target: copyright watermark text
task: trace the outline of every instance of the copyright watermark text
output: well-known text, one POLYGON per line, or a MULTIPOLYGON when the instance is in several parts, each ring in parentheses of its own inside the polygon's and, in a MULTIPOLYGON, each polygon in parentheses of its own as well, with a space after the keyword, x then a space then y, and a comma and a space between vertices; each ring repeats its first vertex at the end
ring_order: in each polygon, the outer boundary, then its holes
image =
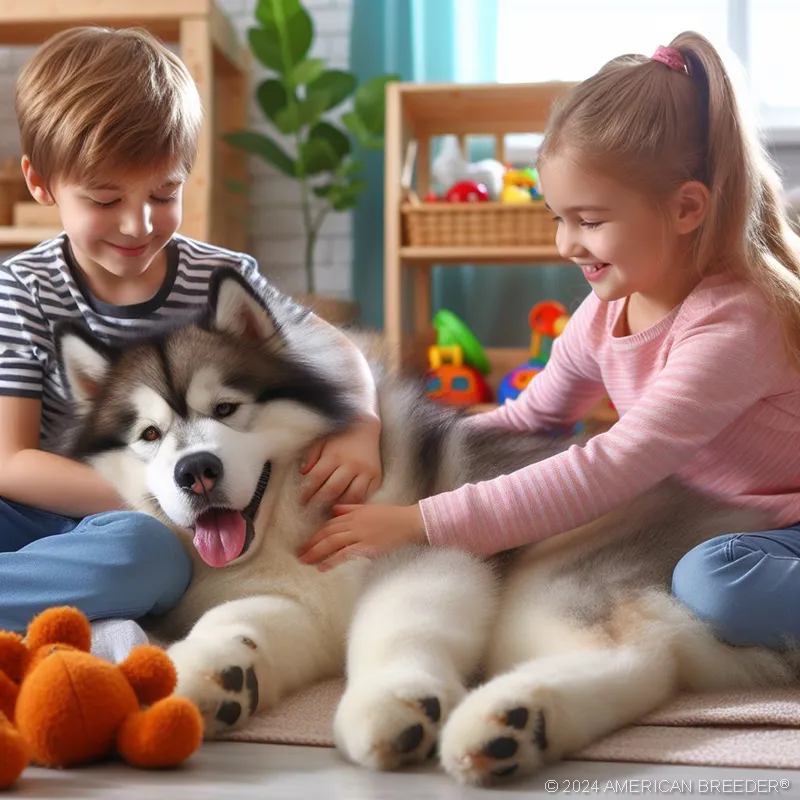
POLYGON ((703 794, 779 794, 791 788, 791 782, 787 779, 708 779, 686 780, 652 779, 637 779, 594 781, 586 779, 580 780, 556 780, 552 779, 545 781, 544 788, 548 793, 579 794, 673 794, 680 795, 703 794))

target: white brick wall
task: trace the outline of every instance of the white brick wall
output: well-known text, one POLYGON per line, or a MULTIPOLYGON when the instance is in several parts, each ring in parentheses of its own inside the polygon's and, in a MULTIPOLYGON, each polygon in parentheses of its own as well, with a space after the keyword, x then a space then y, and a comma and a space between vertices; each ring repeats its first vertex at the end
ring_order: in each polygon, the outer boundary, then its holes
MULTIPOLYGON (((304 292, 304 242, 297 184, 254 158, 251 167, 252 182, 250 251, 259 261, 263 270, 284 292, 304 292)), ((351 254, 352 250, 350 213, 329 215, 318 241, 316 253, 318 292, 343 297, 350 297, 351 254)), ((346 69, 348 64, 351 0, 304 0, 313 15, 316 33, 312 56, 326 59, 331 67, 346 69)), ((13 91, 17 73, 33 51, 33 47, 0 48, 0 158, 19 155, 19 145, 13 107, 13 91)), ((245 40, 247 28, 253 25, 256 0, 218 0, 245 40)), ((250 110, 250 127, 267 129, 254 100, 250 110)), ((255 63, 252 78, 253 91, 264 75, 255 63)))

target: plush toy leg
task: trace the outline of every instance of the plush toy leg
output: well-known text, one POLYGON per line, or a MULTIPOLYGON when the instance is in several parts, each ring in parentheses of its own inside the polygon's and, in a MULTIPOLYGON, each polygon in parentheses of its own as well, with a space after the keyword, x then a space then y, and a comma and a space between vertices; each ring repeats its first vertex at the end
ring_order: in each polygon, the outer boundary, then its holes
POLYGON ((135 712, 125 720, 117 735, 117 751, 130 765, 143 768, 158 768, 176 766, 188 758, 200 747, 203 737, 203 725, 200 713, 196 706, 184 698, 171 696, 158 701, 148 709, 135 712))
POLYGON ((20 733, 15 729, 4 715, 0 713, 0 790, 9 788, 17 779, 28 765, 29 761, 28 750, 20 733))
POLYGON ((17 698, 19 693, 19 686, 14 682, 4 673, 0 671, 0 717, 4 716, 11 720, 13 716, 17 698))

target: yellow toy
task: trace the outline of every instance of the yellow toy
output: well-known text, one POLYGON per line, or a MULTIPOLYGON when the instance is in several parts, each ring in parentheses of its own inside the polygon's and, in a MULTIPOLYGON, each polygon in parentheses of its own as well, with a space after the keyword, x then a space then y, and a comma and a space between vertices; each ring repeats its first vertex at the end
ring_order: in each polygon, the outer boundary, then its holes
POLYGON ((136 647, 122 664, 113 664, 90 654, 91 632, 88 620, 76 608, 50 608, 31 621, 25 640, 16 633, 0 632, 0 789, 10 787, 30 762, 49 767, 65 767, 92 762, 117 753, 130 765, 143 768, 158 768, 178 765, 194 753, 202 743, 203 727, 200 711, 187 699, 171 696, 177 681, 173 664, 161 649, 147 645, 136 647))
POLYGON ((538 172, 533 168, 513 169, 509 167, 503 177, 503 187, 500 198, 502 202, 507 203, 519 204, 530 203, 541 197, 539 186, 538 172))

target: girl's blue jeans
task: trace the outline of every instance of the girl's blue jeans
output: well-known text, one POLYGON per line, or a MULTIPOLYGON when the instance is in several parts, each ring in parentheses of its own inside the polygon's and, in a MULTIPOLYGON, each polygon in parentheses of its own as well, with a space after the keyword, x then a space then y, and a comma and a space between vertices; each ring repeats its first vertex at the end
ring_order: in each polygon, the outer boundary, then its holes
POLYGON ((762 645, 781 648, 790 638, 800 642, 800 524, 787 529, 725 535, 714 538, 695 547, 680 560, 673 572, 672 593, 701 618, 710 622, 721 639, 733 645, 762 645))
POLYGON ((192 572, 191 561, 178 539, 164 524, 147 514, 123 511, 106 512, 79 519, 59 516, 42 510, 0 499, 0 630, 24 631, 34 616, 50 606, 70 605, 79 608, 91 620, 110 618, 136 619, 148 614, 161 614, 175 606, 188 587, 192 572))

